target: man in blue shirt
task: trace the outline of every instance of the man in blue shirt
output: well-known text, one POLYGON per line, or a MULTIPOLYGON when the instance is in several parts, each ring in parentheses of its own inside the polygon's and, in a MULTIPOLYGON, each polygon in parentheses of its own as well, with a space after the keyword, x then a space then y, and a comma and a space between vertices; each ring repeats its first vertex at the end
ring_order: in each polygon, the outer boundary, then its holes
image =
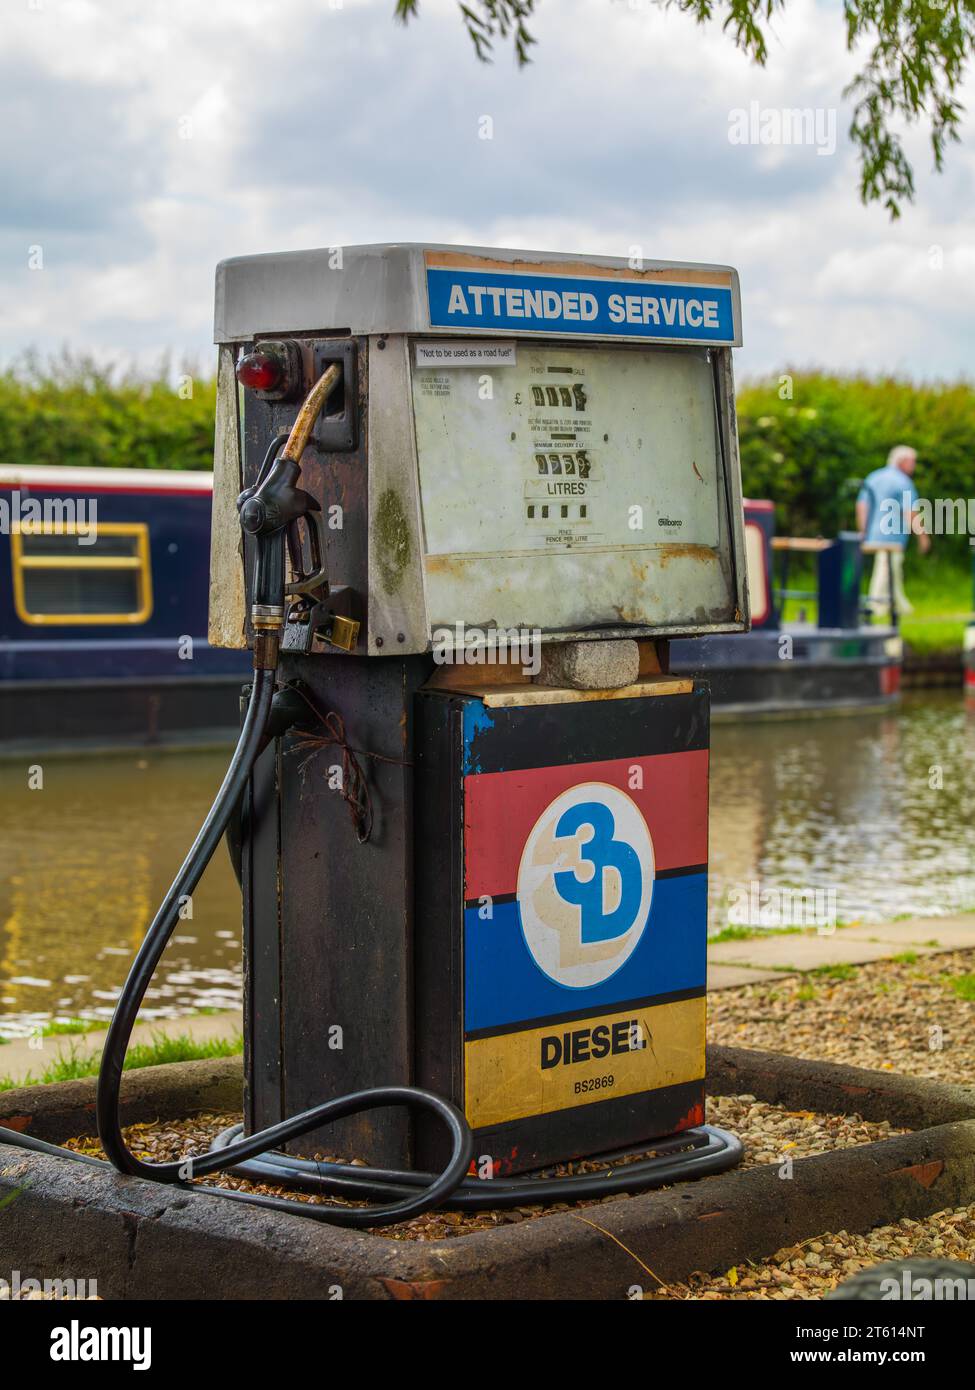
POLYGON ((903 587, 903 558, 909 536, 912 532, 917 535, 921 554, 928 553, 931 538, 924 532, 917 510, 918 494, 912 478, 916 465, 916 451, 909 446, 899 445, 891 450, 885 466, 870 473, 864 481, 857 498, 856 519, 864 551, 875 555, 869 590, 869 600, 872 611, 879 613, 889 609, 892 582, 896 613, 910 613, 912 608, 903 587))

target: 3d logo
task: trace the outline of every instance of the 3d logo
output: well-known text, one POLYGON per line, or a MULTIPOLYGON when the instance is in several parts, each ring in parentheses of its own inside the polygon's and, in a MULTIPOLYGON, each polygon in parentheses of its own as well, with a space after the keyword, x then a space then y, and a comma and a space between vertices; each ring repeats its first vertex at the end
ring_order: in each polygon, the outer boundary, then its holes
POLYGON ((655 865, 653 844, 644 818, 634 801, 616 786, 592 782, 578 785, 556 797, 538 817, 525 843, 518 874, 517 900, 524 939, 535 962, 545 975, 564 988, 581 989, 600 984, 614 974, 632 954, 647 926, 654 883, 655 865))

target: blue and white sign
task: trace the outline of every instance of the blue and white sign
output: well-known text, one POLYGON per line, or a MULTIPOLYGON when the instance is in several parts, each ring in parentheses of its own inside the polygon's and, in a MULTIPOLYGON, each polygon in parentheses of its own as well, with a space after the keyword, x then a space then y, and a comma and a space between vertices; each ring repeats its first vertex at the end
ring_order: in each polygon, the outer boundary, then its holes
POLYGON ((431 327, 465 330, 491 330, 537 334, 633 338, 707 344, 731 344, 736 341, 733 294, 730 285, 664 283, 643 279, 587 277, 428 266, 426 271, 431 327))
POLYGON ((524 848, 518 873, 517 900, 524 941, 538 968, 556 984, 569 989, 587 989, 605 982, 621 968, 637 948, 648 922, 655 877, 653 844, 645 821, 634 801, 618 788, 605 783, 584 783, 567 790, 550 803, 535 823, 524 848))

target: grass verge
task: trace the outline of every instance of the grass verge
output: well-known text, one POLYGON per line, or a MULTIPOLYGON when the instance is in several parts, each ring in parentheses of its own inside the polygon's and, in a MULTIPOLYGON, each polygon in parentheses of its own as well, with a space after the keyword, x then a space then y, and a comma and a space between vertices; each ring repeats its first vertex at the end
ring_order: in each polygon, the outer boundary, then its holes
MULTIPOLYGON (((124 1062, 124 1070, 129 1070, 170 1063, 226 1057, 241 1054, 243 1047, 243 1038, 239 1033, 232 1037, 196 1041, 187 1034, 169 1035, 160 1032, 153 1034, 150 1042, 132 1044, 124 1062)), ((39 1077, 31 1074, 23 1078, 0 1076, 0 1092, 29 1085, 48 1084, 79 1079, 97 1074, 100 1064, 101 1054, 95 1051, 81 1052, 71 1043, 66 1053, 60 1053, 39 1077)))
MULTIPOLYGON (((969 567, 959 563, 957 557, 932 554, 924 558, 911 549, 905 565, 905 588, 914 610, 900 620, 900 632, 906 644, 919 656, 960 652, 965 628, 972 616, 972 575, 969 567)), ((803 620, 815 623, 817 616, 816 599, 786 600, 783 617, 788 622, 803 620)), ((797 565, 789 577, 789 587, 793 589, 816 589, 813 567, 797 565)), ((866 593, 872 561, 865 556, 863 589, 866 593)))

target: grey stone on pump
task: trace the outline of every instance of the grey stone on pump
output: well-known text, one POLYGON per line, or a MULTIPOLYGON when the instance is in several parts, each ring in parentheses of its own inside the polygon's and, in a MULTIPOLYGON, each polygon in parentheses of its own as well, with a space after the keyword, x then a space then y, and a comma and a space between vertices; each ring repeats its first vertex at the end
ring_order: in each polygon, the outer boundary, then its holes
POLYGON ((542 652, 541 667, 536 681, 540 684, 590 690, 615 689, 636 683, 639 672, 639 650, 637 642, 631 639, 579 641, 544 645, 542 652))

